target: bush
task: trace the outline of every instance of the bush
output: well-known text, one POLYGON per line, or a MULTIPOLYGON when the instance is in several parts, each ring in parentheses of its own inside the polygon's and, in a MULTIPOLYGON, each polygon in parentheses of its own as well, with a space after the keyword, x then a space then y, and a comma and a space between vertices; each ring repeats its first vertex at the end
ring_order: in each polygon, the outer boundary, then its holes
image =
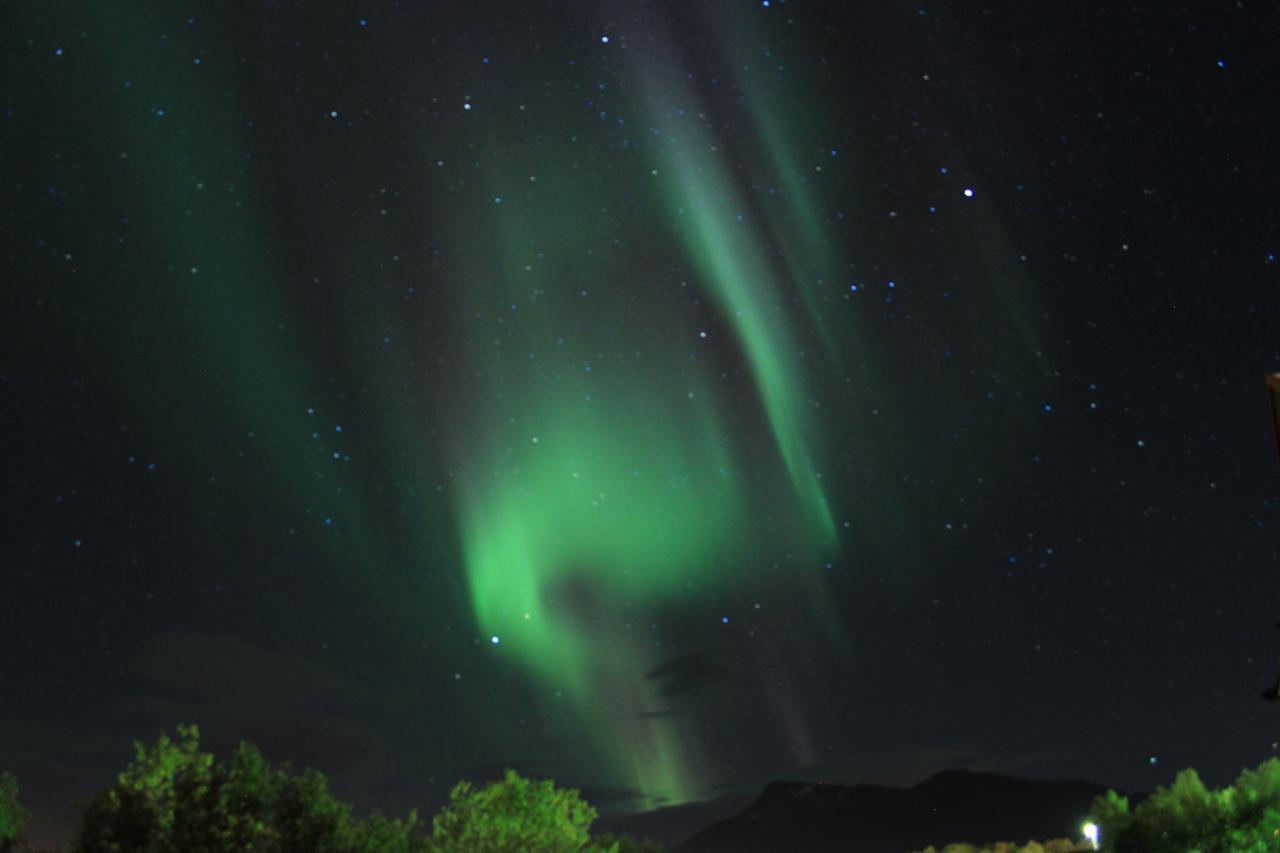
POLYGON ((429 848, 432 853, 664 853, 664 848, 649 840, 639 841, 628 836, 601 835, 593 839, 589 837, 589 827, 597 815, 596 810, 580 798, 578 790, 557 788, 551 780, 526 780, 508 768, 503 779, 477 792, 469 782, 461 782, 452 789, 450 803, 433 820, 434 829, 429 848))
POLYGON ((11 850, 15 847, 28 816, 28 812, 17 801, 18 788, 16 779, 11 772, 0 773, 0 853, 11 850))
POLYGON ((243 742, 226 763, 216 765, 211 754, 199 752, 199 729, 195 726, 179 726, 176 743, 163 733, 152 748, 135 741, 135 759, 111 787, 96 796, 85 811, 72 850, 81 853, 109 850, 179 853, 183 851, 286 851, 303 850, 331 853, 427 850, 424 828, 414 812, 403 823, 375 815, 362 823, 352 819, 350 806, 333 798, 324 775, 310 769, 297 777, 269 765, 254 746, 243 742))
POLYGON ((1280 761, 1273 758, 1259 766, 1256 771, 1244 770, 1233 785, 1218 791, 1209 791, 1193 769, 1179 772, 1171 789, 1160 788, 1130 813, 1128 799, 1110 791, 1095 800, 1091 818, 1099 827, 1101 850, 1113 853, 1258 853, 1280 849, 1280 761))
POLYGON ((596 810, 580 798, 577 789, 556 789, 552 780, 535 781, 524 779, 508 768, 504 780, 477 791, 466 780, 455 786, 450 795, 450 803, 433 821, 432 849, 445 853, 477 853, 483 851, 536 851, 540 853, 579 853, 590 841, 588 828, 597 816, 596 810))
MULTIPOLYGON (((212 755, 200 751, 197 726, 179 726, 177 741, 162 733, 152 747, 135 741, 135 758, 111 787, 97 794, 84 811, 72 852, 125 851, 164 853, 252 851, 271 853, 531 853, 663 853, 656 843, 606 835, 591 841, 587 831, 597 812, 573 790, 557 789, 551 781, 527 781, 508 769, 504 780, 477 791, 465 780, 453 788, 450 804, 434 818, 432 834, 414 810, 406 820, 392 820, 375 813, 362 822, 353 818, 350 806, 333 798, 323 774, 310 769, 298 775, 269 765, 254 745, 243 742, 225 763, 215 763, 212 755)), ((16 783, 8 775, 0 776, 0 853, 5 853, 27 815, 16 804, 16 783)))

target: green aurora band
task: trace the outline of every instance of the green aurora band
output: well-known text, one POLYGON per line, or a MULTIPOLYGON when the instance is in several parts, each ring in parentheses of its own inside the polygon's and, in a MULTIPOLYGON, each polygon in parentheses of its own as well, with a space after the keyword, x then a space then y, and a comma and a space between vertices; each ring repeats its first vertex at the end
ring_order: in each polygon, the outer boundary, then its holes
MULTIPOLYGON (((647 54, 634 76, 645 81, 631 107, 643 123, 643 145, 626 136, 612 159, 574 148, 577 139, 601 130, 565 128, 562 116, 523 120, 518 128, 486 116, 481 102, 469 119, 483 149, 513 135, 523 141, 498 170, 487 164, 491 203, 459 218, 456 244, 473 248, 455 274, 464 283, 465 312, 478 323, 467 343, 467 410, 454 433, 465 475, 458 506, 469 588, 478 625, 558 696, 569 695, 591 732, 590 749, 612 764, 620 763, 651 806, 685 801, 699 793, 697 733, 683 728, 647 674, 662 660, 650 639, 627 628, 642 613, 749 585, 755 565, 784 551, 828 555, 836 544, 835 528, 820 481, 821 442, 806 390, 812 386, 797 340, 807 320, 782 282, 813 243, 738 215, 763 202, 742 196, 695 92, 647 54), (745 364, 746 380, 735 386, 721 380, 734 363, 745 364), (657 256, 663 265, 637 269, 636 258, 657 256), (770 247, 789 260, 776 270, 770 247), (613 255, 592 248, 626 244, 613 255)), ((781 220, 816 223, 820 215, 785 201, 781 220)), ((784 140, 776 129, 757 161, 783 158, 784 140)), ((550 721, 565 710, 554 700, 544 711, 550 721)), ((832 264, 823 257, 805 259, 810 269, 832 264)))

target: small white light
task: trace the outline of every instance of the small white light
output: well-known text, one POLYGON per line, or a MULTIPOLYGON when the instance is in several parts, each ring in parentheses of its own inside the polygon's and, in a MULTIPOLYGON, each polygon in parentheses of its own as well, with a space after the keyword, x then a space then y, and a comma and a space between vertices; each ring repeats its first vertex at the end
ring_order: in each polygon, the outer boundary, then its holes
POLYGON ((1089 842, 1094 850, 1098 849, 1098 844, 1099 830, 1097 824, 1090 822, 1086 822, 1082 828, 1083 835, 1089 842))

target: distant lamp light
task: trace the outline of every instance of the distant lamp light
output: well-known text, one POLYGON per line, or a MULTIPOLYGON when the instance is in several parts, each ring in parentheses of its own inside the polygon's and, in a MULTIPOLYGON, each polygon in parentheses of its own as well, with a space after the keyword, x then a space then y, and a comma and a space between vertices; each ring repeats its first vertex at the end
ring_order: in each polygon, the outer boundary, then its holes
POLYGON ((1094 822, 1086 822, 1082 828, 1082 832, 1085 838, 1094 850, 1098 849, 1099 828, 1094 822))

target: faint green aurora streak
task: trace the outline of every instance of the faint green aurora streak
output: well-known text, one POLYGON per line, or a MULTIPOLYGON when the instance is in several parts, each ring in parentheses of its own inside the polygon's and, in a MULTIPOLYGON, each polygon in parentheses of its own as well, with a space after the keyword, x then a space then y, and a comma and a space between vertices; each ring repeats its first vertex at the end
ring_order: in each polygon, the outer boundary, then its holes
MULTIPOLYGON (((268 180, 250 154, 260 142, 229 91, 253 90, 242 68, 211 53, 206 67, 188 61, 204 36, 190 27, 178 29, 164 45, 183 60, 174 76, 154 73, 157 58, 139 47, 155 44, 156 17, 141 9, 81 16, 75 26, 93 35, 75 48, 80 64, 61 73, 93 73, 105 81, 102 109, 87 114, 68 109, 67 135, 95 140, 92 152, 102 160, 93 177, 120 206, 111 216, 125 219, 130 244, 152 247, 135 266, 149 271, 134 289, 84 294, 101 318, 101 337, 68 331, 67 339, 83 349, 89 362, 102 365, 103 381, 124 390, 123 404, 136 408, 147 448, 175 480, 207 481, 235 455, 250 462, 230 489, 210 489, 199 498, 210 518, 234 519, 257 513, 310 560, 332 559, 335 542, 383 567, 404 563, 374 492, 383 488, 372 448, 382 445, 408 479, 429 479, 433 473, 417 439, 386 430, 383 442, 374 442, 347 418, 358 406, 328 411, 320 402, 333 396, 309 366, 318 353, 382 336, 395 320, 353 304, 344 307, 341 337, 310 340, 289 295, 289 281, 299 273, 278 248, 282 240, 256 186, 268 180), (329 532, 324 540, 305 535, 304 524, 329 532), (216 184, 214 175, 236 177, 216 184)), ((371 385, 388 388, 376 398, 385 405, 364 423, 416 424, 399 389, 408 385, 405 368, 387 349, 374 351, 371 385)), ((101 227, 102 245, 75 247, 86 268, 111 265, 118 247, 105 239, 121 228, 111 221, 101 227)), ((418 559, 432 552, 431 536, 415 527, 407 549, 418 559)), ((345 594, 377 596, 380 589, 353 576, 345 594)), ((422 619, 421 602, 412 608, 414 619, 422 619)))
POLYGON ((666 715, 668 700, 646 674, 661 660, 645 628, 652 612, 702 599, 708 604, 751 583, 754 568, 783 545, 761 533, 763 517, 785 531, 786 546, 815 556, 833 550, 837 536, 815 461, 823 455, 806 391, 812 381, 798 353, 798 329, 804 326, 762 247, 778 238, 765 226, 738 222, 744 205, 708 131, 688 108, 684 119, 662 109, 646 116, 642 103, 694 103, 695 94, 647 70, 641 100, 632 105, 650 141, 626 156, 613 149, 599 159, 562 141, 603 132, 555 117, 489 117, 481 104, 467 119, 476 138, 510 153, 499 167, 488 164, 485 204, 453 211, 460 297, 468 321, 466 391, 454 433, 464 481, 457 500, 469 587, 478 625, 542 681, 546 718, 573 730, 585 722, 603 769, 623 767, 651 805, 688 800, 699 792, 698 736, 680 716, 666 715), (722 382, 717 357, 706 352, 700 295, 707 297, 734 361, 744 363, 752 392, 745 401, 722 382), (754 432, 771 437, 773 460, 743 436, 754 432), (666 267, 640 253, 635 244, 655 245, 666 267), (629 249, 609 251, 625 233, 629 249), (574 703, 575 715, 565 715, 564 695, 574 703))

